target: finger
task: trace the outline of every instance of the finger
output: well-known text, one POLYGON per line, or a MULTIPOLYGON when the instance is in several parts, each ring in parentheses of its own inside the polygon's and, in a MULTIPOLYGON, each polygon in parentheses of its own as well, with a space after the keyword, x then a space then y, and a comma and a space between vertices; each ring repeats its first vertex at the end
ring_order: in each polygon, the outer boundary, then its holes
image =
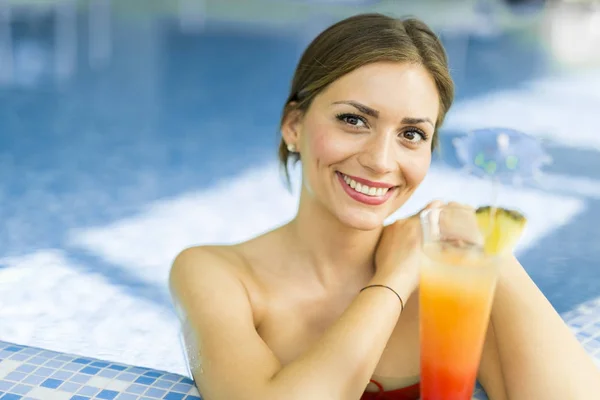
POLYGON ((474 211, 475 209, 475 208, 467 204, 456 202, 449 202, 447 205, 447 207, 455 208, 459 209, 463 209, 471 211, 474 211))
POLYGON ((424 210, 438 208, 444 206, 444 202, 440 200, 435 200, 431 202, 424 208, 424 210))
POLYGON ((424 211, 432 209, 439 208, 443 207, 445 203, 443 201, 439 200, 435 200, 431 202, 421 210, 412 216, 411 218, 420 218, 421 213, 424 211))

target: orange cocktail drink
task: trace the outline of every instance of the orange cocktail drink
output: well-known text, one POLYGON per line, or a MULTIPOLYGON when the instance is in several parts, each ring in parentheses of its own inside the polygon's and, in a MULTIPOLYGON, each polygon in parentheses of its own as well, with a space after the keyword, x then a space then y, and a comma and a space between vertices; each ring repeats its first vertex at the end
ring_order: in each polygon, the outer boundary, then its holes
POLYGON ((483 255, 479 249, 457 249, 451 246, 445 248, 441 244, 431 243, 424 246, 425 256, 422 265, 420 283, 420 329, 421 351, 421 399, 426 400, 466 400, 471 399, 488 324, 497 275, 494 261, 483 255))
POLYGON ((421 393, 421 400, 469 400, 472 396, 489 321, 498 273, 498 265, 505 250, 511 250, 525 223, 524 217, 513 211, 484 207, 477 209, 455 206, 424 210, 421 214, 421 225, 423 232, 423 254, 420 275, 419 297, 420 301, 421 393))

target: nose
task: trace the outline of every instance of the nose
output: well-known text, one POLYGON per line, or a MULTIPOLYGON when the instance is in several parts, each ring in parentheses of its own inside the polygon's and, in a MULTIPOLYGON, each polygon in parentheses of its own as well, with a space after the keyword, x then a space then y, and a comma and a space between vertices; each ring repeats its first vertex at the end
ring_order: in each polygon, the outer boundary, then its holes
POLYGON ((359 163, 366 169, 377 175, 383 175, 394 170, 396 164, 394 142, 395 134, 378 133, 371 136, 366 143, 358 158, 359 163))

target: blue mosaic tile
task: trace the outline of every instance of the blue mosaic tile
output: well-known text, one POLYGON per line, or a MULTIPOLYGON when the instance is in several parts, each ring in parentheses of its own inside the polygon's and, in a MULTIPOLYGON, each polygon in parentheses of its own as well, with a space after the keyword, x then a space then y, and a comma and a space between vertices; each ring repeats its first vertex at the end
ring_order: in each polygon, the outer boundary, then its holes
POLYGON ((0 368, 4 359, 12 360, 11 368, 0 381, 0 400, 10 399, 27 400, 49 400, 36 398, 36 387, 58 392, 59 397, 77 400, 201 400, 192 380, 187 377, 171 373, 117 363, 80 356, 59 353, 7 343, 0 341, 0 351, 3 355, 0 359, 0 368), (110 381, 131 383, 121 392, 114 390, 114 386, 108 386, 110 381), (106 387, 96 387, 106 385, 106 387))
MULTIPOLYGON (((80 356, 59 353, 21 346, 0 341, 0 369, 3 365, 3 360, 10 360, 10 370, 3 369, 4 374, 0 381, 0 399, 35 400, 48 400, 35 397, 35 388, 39 387, 61 393, 60 397, 76 400, 202 400, 191 378, 163 371, 159 371, 80 356), (127 385, 126 389, 119 392, 106 382, 113 382, 119 385, 127 385)), ((600 356, 600 301, 593 312, 588 309, 571 315, 569 321, 574 321, 570 326, 587 351, 598 360, 600 356)), ((474 399, 483 400, 488 399, 481 387, 477 387, 474 399)))
POLYGON ((106 390, 103 390, 99 393, 96 396, 97 399, 108 400, 114 400, 117 396, 119 394, 118 392, 113 390, 109 390, 105 389, 106 390))
POLYGON ((79 364, 72 362, 71 363, 65 364, 61 369, 69 371, 78 371, 85 367, 81 364, 79 364))
POLYGON ((56 368, 58 368, 65 364, 65 363, 60 361, 54 360, 50 360, 43 365, 50 368, 58 369, 56 368))
POLYGON ((100 370, 99 368, 89 367, 89 366, 84 368, 79 372, 90 375, 94 375, 101 371, 100 370))
POLYGON ((74 393, 78 391, 82 386, 81 384, 70 382, 66 382, 61 385, 60 390, 66 392, 70 393, 74 393))
POLYGON ((52 389, 55 389, 59 387, 63 382, 63 381, 55 379, 49 378, 42 382, 40 386, 52 389))
POLYGON ((39 354, 44 357, 53 358, 61 354, 53 351, 45 350, 44 351, 39 354))
POLYGON ((122 393, 114 400, 138 400, 139 398, 139 396, 133 394, 127 393, 122 393))
POLYGON ((145 385, 149 385, 155 382, 157 380, 154 378, 147 377, 143 376, 139 376, 135 381, 135 383, 137 383, 145 385))
POLYGON ((15 394, 24 395, 31 391, 33 388, 33 386, 18 384, 11 389, 11 392, 15 394))
POLYGON ((90 375, 77 374, 75 375, 69 379, 70 381, 83 384, 88 382, 89 381, 91 377, 90 375))
POLYGON ((97 361, 90 364, 93 367, 97 367, 102 368, 106 367, 111 363, 97 361))
POLYGON ((28 375, 23 381, 23 383, 27 383, 33 385, 38 385, 45 380, 45 378, 40 376, 34 375, 28 375))
POLYGON ((63 380, 63 381, 69 379, 72 375, 73 377, 74 373, 69 371, 59 370, 50 376, 51 378, 63 380))
POLYGON ((175 382, 179 381, 181 378, 180 376, 173 374, 167 374, 163 376, 162 379, 175 382))
POLYGON ((125 372, 126 373, 122 373, 117 376, 116 379, 129 382, 134 381, 138 376, 134 374, 125 372))
POLYGON ((19 353, 18 353, 11 356, 10 357, 11 360, 19 361, 23 361, 27 360, 30 356, 25 354, 19 353))
POLYGON ((185 393, 187 393, 188 389, 190 386, 189 384, 185 383, 180 383, 175 385, 170 389, 173 391, 185 393))
POLYGON ((26 373, 26 374, 29 373, 33 372, 37 367, 30 364, 23 364, 14 370, 16 371, 26 373))
POLYGON ((84 386, 76 393, 80 395, 93 396, 100 392, 100 389, 95 387, 89 386, 84 386))
POLYGON ((11 381, 20 381, 26 378, 28 376, 24 373, 14 371, 6 375, 4 379, 11 381))
POLYGON ((174 382, 160 379, 153 384, 153 386, 165 389, 171 388, 174 384, 174 382))
POLYGON ((47 377, 56 371, 51 368, 43 367, 39 367, 41 368, 37 368, 33 373, 33 374, 38 376, 47 377))
POLYGON ((194 384, 193 380, 190 379, 186 377, 183 377, 180 382, 190 385, 194 384))
POLYGON ((8 394, 3 395, 0 399, 5 400, 21 400, 22 398, 22 396, 20 395, 10 393, 6 393, 8 394))
POLYGON ((170 392, 162 399, 167 400, 183 400, 185 396, 184 394, 172 392, 170 392))
POLYGON ((141 375, 147 371, 149 370, 137 367, 133 367, 128 369, 128 372, 136 374, 141 375))
POLYGON ((157 398, 162 399, 165 394, 168 392, 165 390, 154 388, 150 387, 145 393, 145 395, 153 398, 157 398))
POLYGON ((99 376, 107 378, 113 378, 117 376, 118 374, 118 372, 114 370, 108 369, 103 369, 98 373, 98 377, 99 376))
POLYGON ((136 384, 132 384, 126 389, 125 390, 126 392, 131 393, 140 394, 144 393, 147 389, 147 387, 142 385, 136 384))
POLYGON ((47 360, 48 359, 43 357, 37 356, 36 356, 29 359, 29 363, 36 365, 40 365, 44 364, 47 360))

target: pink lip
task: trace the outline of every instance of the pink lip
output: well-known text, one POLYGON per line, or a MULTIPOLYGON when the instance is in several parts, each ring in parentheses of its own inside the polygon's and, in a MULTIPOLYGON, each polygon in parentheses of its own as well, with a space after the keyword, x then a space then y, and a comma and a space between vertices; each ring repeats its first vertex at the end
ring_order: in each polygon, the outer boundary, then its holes
POLYGON ((343 175, 345 175, 359 183, 364 184, 370 187, 381 188, 391 188, 397 185, 394 185, 380 182, 376 182, 361 178, 345 174, 343 175))
MULTIPOLYGON (((385 195, 378 197, 369 196, 358 192, 353 189, 345 182, 341 173, 337 172, 336 174, 341 185, 345 192, 353 199, 364 204, 371 205, 380 205, 385 203, 391 196, 393 194, 394 188, 388 190, 385 195)), ((366 180, 362 180, 368 187, 369 185, 366 180)))

